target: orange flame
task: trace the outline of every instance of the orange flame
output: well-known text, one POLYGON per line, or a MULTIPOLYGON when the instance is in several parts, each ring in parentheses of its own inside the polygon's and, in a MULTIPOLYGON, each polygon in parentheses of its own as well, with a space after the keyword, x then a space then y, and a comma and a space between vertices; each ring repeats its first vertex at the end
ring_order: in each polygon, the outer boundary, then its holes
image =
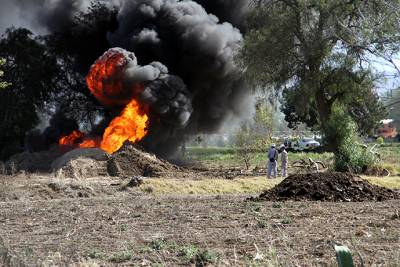
POLYGON ((99 147, 103 150, 109 153, 113 153, 121 148, 125 141, 129 140, 134 143, 143 139, 148 132, 147 127, 149 119, 147 113, 147 107, 139 104, 134 97, 138 95, 144 88, 143 84, 138 83, 131 86, 130 90, 126 90, 123 84, 123 78, 121 74, 128 63, 128 60, 123 53, 114 52, 106 52, 102 57, 98 59, 92 67, 86 79, 89 89, 99 102, 108 107, 125 106, 119 117, 113 119, 109 126, 105 130, 102 140, 86 139, 78 145, 77 141, 84 138, 84 134, 78 131, 75 131, 69 135, 61 138, 58 143, 61 145, 76 145, 82 148, 86 148, 99 147))
POLYGON ((143 111, 136 100, 132 99, 130 103, 125 107, 120 116, 115 118, 110 124, 105 131, 103 137, 101 144, 101 148, 109 153, 113 153, 122 147, 125 141, 129 140, 129 141, 134 143, 141 140, 145 137, 147 133, 147 129, 148 117, 143 111))
POLYGON ((124 85, 124 71, 129 62, 123 53, 114 50, 107 52, 94 63, 91 68, 89 73, 86 78, 87 85, 91 92, 101 104, 108 107, 123 106, 127 105, 133 97, 139 93, 144 89, 142 83, 132 84, 128 91, 124 85))
POLYGON ((99 147, 99 142, 95 141, 97 140, 92 139, 88 139, 86 140, 85 140, 81 143, 79 145, 80 148, 92 148, 99 147))
POLYGON ((69 135, 63 137, 59 139, 59 145, 67 146, 71 146, 75 145, 78 140, 84 137, 84 133, 75 130, 69 135))

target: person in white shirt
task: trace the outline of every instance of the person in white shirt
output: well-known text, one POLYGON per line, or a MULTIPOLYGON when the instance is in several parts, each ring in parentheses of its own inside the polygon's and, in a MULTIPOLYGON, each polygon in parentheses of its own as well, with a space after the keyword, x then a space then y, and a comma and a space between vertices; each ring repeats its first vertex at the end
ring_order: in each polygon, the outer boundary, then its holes
POLYGON ((287 173, 288 155, 288 151, 287 153, 285 145, 282 144, 280 147, 281 159, 281 173, 282 177, 286 177, 287 173))
POLYGON ((268 178, 271 178, 271 174, 275 179, 277 175, 277 168, 278 152, 276 149, 276 148, 275 144, 272 144, 270 149, 269 150, 267 155, 268 159, 268 178))

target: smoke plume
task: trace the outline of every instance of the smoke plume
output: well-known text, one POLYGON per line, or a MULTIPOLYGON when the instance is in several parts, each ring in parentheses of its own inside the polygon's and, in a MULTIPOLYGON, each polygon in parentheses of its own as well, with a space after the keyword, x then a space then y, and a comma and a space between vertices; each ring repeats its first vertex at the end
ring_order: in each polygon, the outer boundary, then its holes
POLYGON ((154 117, 162 121, 161 122, 183 128, 188 123, 192 110, 190 94, 182 80, 176 76, 168 74, 168 68, 159 62, 152 62, 148 65, 140 66, 134 54, 121 48, 111 48, 93 64, 86 81, 97 100, 107 107, 120 109, 124 107, 129 103, 132 98, 137 99, 150 108, 150 111, 156 113, 154 117))
MULTIPOLYGON (((247 10, 247 0, 203 0, 189 1, 167 0, 120 0, 118 1, 107 1, 111 7, 116 8, 116 20, 118 24, 115 30, 108 32, 106 36, 111 53, 117 51, 124 54, 126 61, 115 77, 122 78, 123 87, 138 83, 144 86, 139 95, 139 100, 150 105, 152 114, 149 133, 143 142, 144 146, 160 154, 167 154, 174 150, 188 135, 203 133, 212 133, 218 131, 227 120, 241 116, 248 112, 248 103, 252 100, 241 75, 241 71, 235 64, 235 54, 239 50, 243 37, 241 31, 245 30, 244 17, 247 10)), ((83 10, 89 5, 89 1, 61 1, 39 0, 42 4, 37 11, 39 18, 35 21, 48 31, 62 33, 67 28, 76 13, 83 10), (52 3, 49 7, 45 2, 52 3)), ((122 95, 113 96, 113 99, 126 99, 126 91, 122 90, 122 95)), ((96 47, 96 43, 81 37, 89 42, 81 45, 96 47)), ((97 99, 104 105, 114 109, 117 105, 110 105, 101 99, 97 99)), ((33 1, 20 1, 15 5, 24 6, 33 1)), ((97 58, 88 58, 80 62, 94 62, 97 58)), ((78 66, 88 73, 90 66, 78 66)), ((78 57, 85 58, 86 54, 78 52, 78 57)))
POLYGON ((182 140, 183 135, 218 131, 224 121, 231 116, 238 116, 246 111, 241 109, 248 99, 245 85, 241 77, 240 71, 234 63, 234 55, 239 48, 242 38, 241 32, 230 23, 220 21, 215 15, 207 13, 204 7, 193 1, 166 1, 155 0, 149 1, 140 0, 136 1, 126 1, 121 7, 118 14, 119 27, 117 31, 108 35, 112 46, 119 46, 134 52, 142 64, 148 64, 155 60, 161 62, 168 67, 169 71, 180 77, 186 85, 191 94, 193 111, 188 124, 185 129, 177 129, 168 125, 160 129, 151 131, 157 138, 150 136, 146 139, 149 146, 156 151, 173 148, 182 140))

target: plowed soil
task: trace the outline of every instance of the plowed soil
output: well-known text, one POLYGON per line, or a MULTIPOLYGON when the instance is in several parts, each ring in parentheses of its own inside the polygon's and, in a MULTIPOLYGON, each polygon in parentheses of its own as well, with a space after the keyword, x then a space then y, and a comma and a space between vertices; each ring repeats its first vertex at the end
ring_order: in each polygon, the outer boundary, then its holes
POLYGON ((371 184, 367 181, 357 176, 347 173, 328 172, 326 173, 295 174, 288 177, 275 187, 261 194, 256 200, 279 201, 293 200, 298 201, 306 200, 321 201, 344 202, 381 201, 395 199, 399 199, 400 195, 392 190, 374 185, 371 184))
POLYGON ((400 232, 399 201, 344 203, 314 202, 245 202, 246 196, 213 197, 179 196, 160 197, 116 195, 110 197, 74 199, 64 199, 28 202, 22 201, 0 202, 0 236, 4 240, 3 245, 0 237, 0 266, 2 266, 2 255, 18 264, 11 266, 196 266, 203 266, 199 261, 200 257, 211 262, 209 266, 336 266, 333 246, 335 242, 347 245, 353 253, 357 266, 361 266, 357 254, 361 255, 366 266, 398 266, 400 254, 400 232), (73 265, 81 261, 93 261, 99 265, 73 265))

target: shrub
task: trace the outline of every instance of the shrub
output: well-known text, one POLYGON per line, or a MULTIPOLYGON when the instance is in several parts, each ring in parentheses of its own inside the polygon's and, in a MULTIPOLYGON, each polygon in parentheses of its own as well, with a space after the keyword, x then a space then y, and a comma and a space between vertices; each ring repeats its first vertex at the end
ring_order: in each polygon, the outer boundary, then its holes
POLYGON ((382 137, 378 137, 377 140, 376 140, 379 145, 382 145, 384 142, 384 138, 382 137))
POLYGON ((133 257, 133 256, 132 252, 128 251, 120 251, 122 252, 118 252, 112 255, 111 256, 109 259, 110 262, 119 263, 124 263, 122 262, 130 261, 133 257))
POLYGON ((199 250, 196 246, 192 245, 188 246, 184 246, 179 249, 179 255, 183 256, 186 260, 191 261, 193 261, 195 259, 199 252, 199 250))
POLYGON ((209 250, 205 250, 203 251, 202 251, 196 255, 196 266, 205 266, 209 264, 216 264, 219 258, 219 254, 217 252, 209 250))
POLYGON ((359 138, 357 131, 357 126, 350 116, 345 113, 342 109, 336 109, 331 116, 324 130, 327 141, 332 140, 336 140, 334 144, 336 152, 335 155, 335 171, 348 171, 356 173, 360 173, 366 170, 366 168, 373 165, 375 161, 375 155, 369 151, 364 147, 360 145, 359 138))

